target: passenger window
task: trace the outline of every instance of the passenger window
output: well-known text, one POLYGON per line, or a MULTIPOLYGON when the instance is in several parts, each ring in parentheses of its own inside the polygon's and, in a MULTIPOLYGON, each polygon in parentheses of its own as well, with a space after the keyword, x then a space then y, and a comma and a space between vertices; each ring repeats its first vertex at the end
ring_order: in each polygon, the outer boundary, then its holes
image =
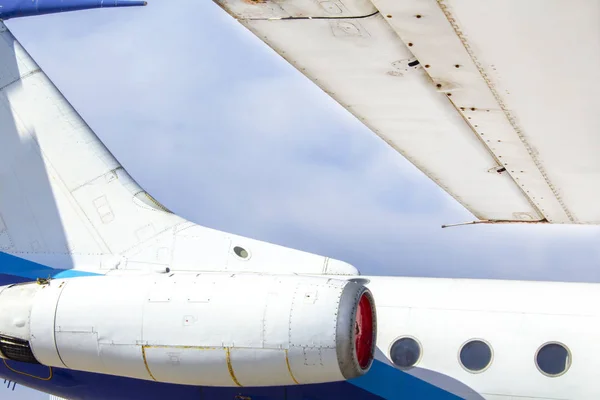
POLYGON ((470 340, 462 346, 459 355, 459 360, 463 368, 472 373, 479 373, 484 371, 491 365, 493 352, 489 344, 482 340, 470 340))
POLYGON ((422 351, 420 343, 412 337, 403 337, 396 340, 392 345, 390 349, 390 357, 394 365, 400 368, 410 368, 417 364, 421 357, 422 351))
POLYGON ((555 377, 565 374, 570 367, 572 360, 570 352, 563 344, 555 342, 544 344, 537 352, 535 358, 537 368, 545 375, 551 377, 555 377))

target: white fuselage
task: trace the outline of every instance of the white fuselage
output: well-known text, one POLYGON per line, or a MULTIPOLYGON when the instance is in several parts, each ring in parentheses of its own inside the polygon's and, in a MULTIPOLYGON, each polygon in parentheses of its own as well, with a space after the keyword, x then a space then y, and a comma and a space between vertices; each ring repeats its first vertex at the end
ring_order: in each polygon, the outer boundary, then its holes
POLYGON ((600 362, 596 356, 600 351, 600 326, 597 306, 600 302, 600 286, 596 284, 576 283, 386 277, 364 277, 370 281, 367 285, 375 297, 378 318, 377 359, 391 366, 390 349, 396 339, 407 336, 416 339, 422 346, 420 360, 406 372, 464 398, 508 399, 517 398, 556 399, 574 398, 600 399, 600 385, 595 378, 600 362), (536 366, 536 353, 545 343, 561 343, 569 350, 569 366, 565 373, 558 376, 546 376, 536 366), (459 359, 461 346, 472 339, 479 339, 488 343, 492 351, 491 363, 480 373, 471 373, 461 366, 459 359))

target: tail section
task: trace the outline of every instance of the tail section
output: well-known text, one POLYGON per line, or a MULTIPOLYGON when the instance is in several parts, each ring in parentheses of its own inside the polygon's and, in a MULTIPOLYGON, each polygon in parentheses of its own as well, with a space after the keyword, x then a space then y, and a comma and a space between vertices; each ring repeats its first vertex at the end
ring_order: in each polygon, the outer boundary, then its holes
MULTIPOLYGON (((155 270, 283 272, 319 274, 356 274, 357 270, 346 263, 216 231, 193 224, 169 212, 140 187, 117 161, 5 26, 0 21, 0 252, 33 262, 26 277, 36 274, 41 265, 59 269, 75 269, 103 273, 117 269, 155 270)), ((0 273, 11 267, 4 264, 0 263, 0 273)))
POLYGON ((96 256, 120 254, 148 238, 185 221, 168 212, 142 190, 115 159, 3 24, 0 23, 0 158, 0 251, 43 262, 57 263, 62 269, 72 265, 71 257, 49 257, 64 255, 78 255, 96 256))

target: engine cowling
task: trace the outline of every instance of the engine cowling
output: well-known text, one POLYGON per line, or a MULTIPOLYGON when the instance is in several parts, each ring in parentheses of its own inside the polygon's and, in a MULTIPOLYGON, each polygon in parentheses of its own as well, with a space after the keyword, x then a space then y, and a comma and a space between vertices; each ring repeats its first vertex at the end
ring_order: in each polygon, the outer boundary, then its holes
POLYGON ((375 305, 370 291, 358 283, 319 277, 216 273, 149 277, 82 277, 48 282, 11 285, 0 288, 0 356, 12 360, 38 363, 49 366, 172 383, 208 386, 271 386, 331 382, 354 378, 365 374, 371 366, 375 347, 376 323, 375 305))

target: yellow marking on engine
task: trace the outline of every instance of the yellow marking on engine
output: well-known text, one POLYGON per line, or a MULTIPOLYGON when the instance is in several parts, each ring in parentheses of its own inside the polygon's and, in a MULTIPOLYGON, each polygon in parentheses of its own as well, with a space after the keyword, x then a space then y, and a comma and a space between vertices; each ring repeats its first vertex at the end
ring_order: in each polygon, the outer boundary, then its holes
POLYGON ((175 345, 171 346, 165 345, 146 345, 145 348, 150 349, 184 349, 205 350, 222 350, 222 348, 215 347, 197 346, 179 346, 175 345))
POLYGON ((226 361, 228 370, 233 381, 238 387, 242 387, 242 386, 237 379, 234 372, 231 362, 230 350, 227 346, 227 348, 225 348, 226 352, 226 361))
POLYGON ((147 362, 146 353, 145 348, 146 350, 146 346, 142 346, 142 351, 143 361, 145 365, 147 371, 150 377, 155 381, 157 381, 156 379, 151 372, 151 371, 147 362))
POLYGON ((53 377, 53 371, 52 367, 48 367, 49 369, 49 376, 46 378, 40 377, 23 372, 17 370, 12 368, 7 362, 6 359, 2 359, 6 367, 11 371, 15 373, 30 377, 36 379, 44 381, 50 381, 53 377))
POLYGON ((299 383, 294 376, 292 372, 291 367, 289 360, 288 354, 288 350, 286 348, 285 353, 285 358, 288 371, 293 381, 297 384, 299 384, 299 383))

